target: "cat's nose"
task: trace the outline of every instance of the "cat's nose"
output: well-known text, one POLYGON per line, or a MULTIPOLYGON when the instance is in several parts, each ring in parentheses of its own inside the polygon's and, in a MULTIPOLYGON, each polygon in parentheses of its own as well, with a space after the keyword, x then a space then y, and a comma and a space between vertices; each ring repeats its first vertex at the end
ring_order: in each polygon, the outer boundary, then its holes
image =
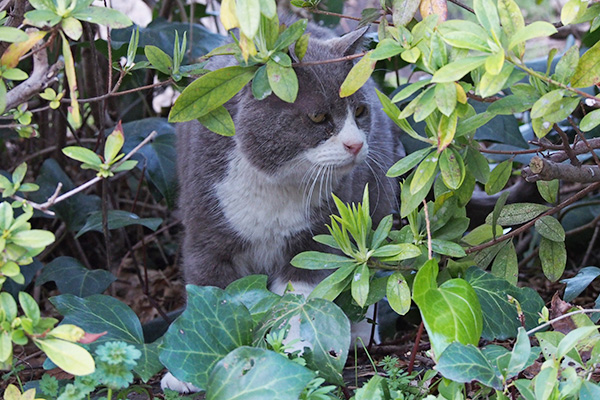
POLYGON ((344 148, 350 153, 355 156, 359 153, 363 146, 363 142, 354 142, 352 143, 342 143, 344 144, 344 148))

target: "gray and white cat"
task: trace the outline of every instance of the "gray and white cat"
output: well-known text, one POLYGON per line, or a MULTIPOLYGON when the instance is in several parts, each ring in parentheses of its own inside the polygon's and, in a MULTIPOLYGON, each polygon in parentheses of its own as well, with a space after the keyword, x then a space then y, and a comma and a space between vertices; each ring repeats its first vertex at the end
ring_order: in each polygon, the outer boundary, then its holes
MULTIPOLYGON (((236 133, 235 137, 223 137, 208 131, 196 121, 178 125, 178 171, 180 188, 179 205, 185 230, 182 249, 185 280, 191 284, 223 287, 248 274, 267 274, 271 291, 282 294, 289 281, 297 292, 307 295, 329 272, 296 269, 288 262, 298 253, 309 250, 328 251, 312 239, 314 235, 327 232, 325 226, 335 209, 331 196, 332 192, 345 202, 360 202, 365 184, 369 183, 371 211, 375 225, 383 217, 393 212, 398 184, 384 175, 398 157, 399 142, 394 139, 392 123, 382 111, 371 81, 349 98, 339 98, 339 88, 354 63, 349 61, 294 68, 300 85, 296 103, 287 103, 272 95, 261 101, 254 99, 249 85, 225 105, 235 121, 236 133)), ((330 60, 353 54, 360 43, 364 31, 355 31, 338 39, 322 28, 309 26, 311 37, 304 61, 330 60)), ((162 381, 163 386, 182 391, 194 389, 168 375, 162 381)), ((216 67, 225 66, 222 60, 216 67)))

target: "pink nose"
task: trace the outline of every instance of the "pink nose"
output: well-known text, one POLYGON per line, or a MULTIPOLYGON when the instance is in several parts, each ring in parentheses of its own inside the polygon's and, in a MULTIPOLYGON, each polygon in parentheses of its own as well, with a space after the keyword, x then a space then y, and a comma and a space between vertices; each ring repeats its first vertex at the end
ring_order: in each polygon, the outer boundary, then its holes
POLYGON ((350 153, 355 156, 359 153, 363 146, 363 142, 360 142, 356 143, 344 143, 344 148, 350 153))

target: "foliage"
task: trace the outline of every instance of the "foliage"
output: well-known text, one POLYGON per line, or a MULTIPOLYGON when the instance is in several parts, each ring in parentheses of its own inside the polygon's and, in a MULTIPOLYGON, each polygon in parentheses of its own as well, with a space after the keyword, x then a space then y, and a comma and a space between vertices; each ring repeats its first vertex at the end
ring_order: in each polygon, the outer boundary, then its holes
MULTIPOLYGON (((478 398, 597 398, 599 390, 594 375, 600 352, 596 310, 573 310, 571 305, 544 307, 545 294, 525 285, 539 269, 553 290, 565 283, 564 301, 579 301, 600 274, 596 249, 600 164, 596 154, 600 116, 596 84, 600 81, 599 4, 570 0, 563 4, 555 22, 525 20, 527 5, 513 0, 474 0, 470 17, 449 20, 446 0, 389 0, 361 12, 360 26, 377 26, 365 51, 331 62, 352 61, 353 67, 339 89, 340 97, 352 96, 371 76, 381 83, 377 96, 386 115, 407 134, 401 138, 409 154, 394 164, 387 175, 401 179, 399 219, 389 215, 373 226, 367 187, 361 204, 345 204, 333 195, 336 211, 327 227, 330 234, 313 238, 331 249, 330 253, 304 252, 290 260, 298 268, 332 270, 307 299, 292 292, 279 296, 267 291, 267 277, 250 275, 224 289, 188 287, 188 307, 163 336, 151 341, 134 309, 113 296, 130 276, 122 275, 132 263, 144 297, 161 316, 167 314, 153 297, 149 271, 176 258, 169 230, 175 223, 170 213, 176 196, 174 130, 170 123, 196 119, 215 134, 234 136, 234 121, 224 105, 245 87, 259 100, 272 96, 294 103, 299 90, 296 72, 312 40, 305 19, 281 25, 274 0, 221 0, 220 23, 231 35, 230 43, 195 21, 212 13, 195 3, 173 10, 171 2, 159 1, 154 8, 159 17, 146 27, 136 27, 121 11, 93 5, 91 0, 4 1, 0 15, 0 111, 4 122, 0 131, 0 366, 19 381, 21 347, 31 342, 48 356, 44 368, 58 367, 78 377, 66 384, 44 374, 37 390, 7 385, 5 399, 81 399, 95 394, 124 399, 136 375, 146 383, 165 366, 177 377, 203 389, 208 399, 282 398, 316 400, 341 398, 342 374, 350 346, 350 320, 362 319, 368 307, 385 300, 399 316, 418 309, 436 367, 415 384, 416 375, 402 372, 394 358, 384 358, 377 373, 355 391, 353 399, 478 398), (529 60, 527 50, 553 36, 562 25, 584 34, 582 40, 560 51, 548 50, 542 63, 529 60), (151 102, 167 86, 182 93, 168 109, 154 113, 151 102), (232 56, 236 65, 206 70, 208 59, 232 56), (516 184, 520 176, 536 184, 534 197, 516 184), (64 319, 47 318, 49 293, 54 291, 50 302, 64 319), (111 28, 111 40, 96 36, 99 26, 111 28), (160 226, 167 239, 154 236, 160 226), (445 379, 432 382, 436 371, 445 379)), ((334 0, 292 0, 292 4, 318 16, 339 6, 334 0)))

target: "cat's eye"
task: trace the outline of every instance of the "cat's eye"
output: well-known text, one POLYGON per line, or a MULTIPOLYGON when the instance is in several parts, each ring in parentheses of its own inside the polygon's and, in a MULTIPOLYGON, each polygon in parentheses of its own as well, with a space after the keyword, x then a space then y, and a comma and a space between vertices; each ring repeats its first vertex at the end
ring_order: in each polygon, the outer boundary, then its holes
POLYGON ((365 114, 366 108, 365 106, 361 105, 357 107, 355 111, 355 117, 360 117, 365 114))
POLYGON ((313 122, 319 124, 325 122, 325 121, 327 118, 327 114, 321 113, 309 113, 308 116, 311 120, 313 122))

